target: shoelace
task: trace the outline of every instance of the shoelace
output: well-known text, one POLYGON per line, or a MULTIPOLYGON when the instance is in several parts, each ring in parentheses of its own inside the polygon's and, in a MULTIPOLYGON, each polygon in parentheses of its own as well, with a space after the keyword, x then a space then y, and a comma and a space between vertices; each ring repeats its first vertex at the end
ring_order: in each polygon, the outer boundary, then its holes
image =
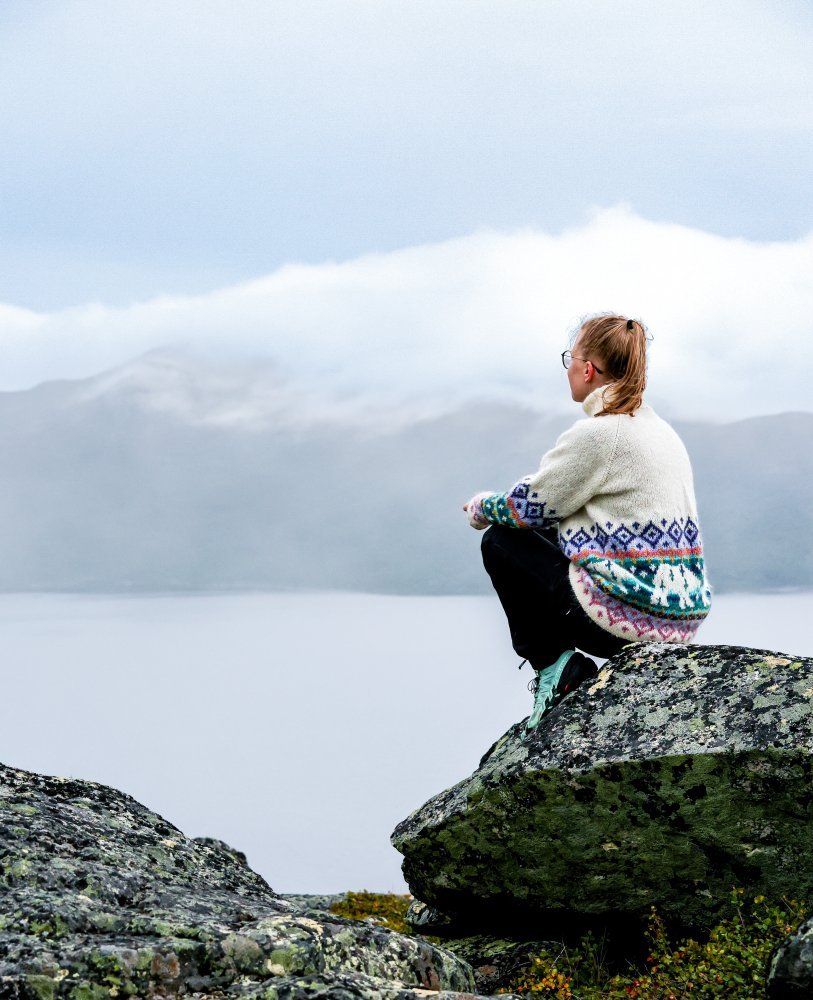
MULTIPOLYGON (((527 688, 531 693, 535 695, 538 687, 539 679, 539 672, 535 670, 534 676, 528 683, 527 688)), ((523 659, 519 665, 517 670, 521 670, 524 665, 529 662, 527 659, 523 659)))

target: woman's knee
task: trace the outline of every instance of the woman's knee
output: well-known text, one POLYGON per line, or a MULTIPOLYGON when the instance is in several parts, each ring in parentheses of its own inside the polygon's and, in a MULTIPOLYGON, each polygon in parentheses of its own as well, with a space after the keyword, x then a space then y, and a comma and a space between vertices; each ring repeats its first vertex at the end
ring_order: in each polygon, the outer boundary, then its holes
POLYGON ((511 543, 510 534, 515 533, 513 529, 508 528, 502 525, 493 524, 483 532, 481 540, 481 551, 483 559, 486 564, 495 557, 498 552, 504 552, 506 548, 510 548, 511 543))

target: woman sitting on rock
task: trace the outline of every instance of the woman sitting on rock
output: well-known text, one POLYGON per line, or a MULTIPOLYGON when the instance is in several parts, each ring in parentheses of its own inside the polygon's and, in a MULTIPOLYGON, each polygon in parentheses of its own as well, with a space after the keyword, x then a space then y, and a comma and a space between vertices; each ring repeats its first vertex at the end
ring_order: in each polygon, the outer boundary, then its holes
POLYGON ((632 641, 690 642, 709 610, 711 593, 706 579, 691 467, 685 447, 675 431, 645 403, 647 333, 641 322, 616 315, 598 315, 582 323, 571 349, 562 354, 573 400, 581 403, 588 417, 577 421, 542 459, 538 472, 525 477, 504 493, 479 493, 463 506, 473 527, 487 530, 482 541, 483 560, 507 616, 514 650, 534 667, 534 706, 526 728, 531 729, 567 693, 598 672, 594 662, 577 649, 606 659, 632 641))

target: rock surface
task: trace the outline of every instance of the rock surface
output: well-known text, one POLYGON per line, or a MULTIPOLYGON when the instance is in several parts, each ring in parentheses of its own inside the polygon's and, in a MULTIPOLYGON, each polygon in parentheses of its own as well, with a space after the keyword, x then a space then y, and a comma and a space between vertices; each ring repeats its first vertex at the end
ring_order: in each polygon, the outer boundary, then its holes
POLYGON ((544 954, 554 956, 561 955, 563 948, 562 942, 543 940, 519 941, 475 935, 469 937, 447 940, 443 944, 473 967, 476 989, 489 996, 513 986, 517 976, 527 969, 534 957, 544 954))
POLYGON ((368 1000, 472 996, 473 980, 469 965, 446 950, 366 922, 352 921, 299 907, 275 894, 226 844, 192 841, 169 823, 122 792, 91 782, 43 776, 0 766, 0 998, 95 1000, 116 996, 145 998, 181 995, 200 998, 259 997, 277 1000, 311 997, 368 1000))
POLYGON ((766 995, 769 1000, 809 1000, 813 995, 813 917, 804 923, 775 950, 769 966, 766 995))
POLYGON ((681 926, 702 929, 716 922, 734 884, 776 898, 784 893, 801 899, 813 895, 811 751, 813 747, 813 660, 745 648, 635 644, 606 663, 596 680, 572 693, 524 740, 524 723, 516 724, 490 749, 473 775, 430 800, 398 826, 391 839, 404 856, 403 872, 414 896, 467 925, 502 934, 514 924, 545 933, 568 919, 637 917, 653 905, 681 926))

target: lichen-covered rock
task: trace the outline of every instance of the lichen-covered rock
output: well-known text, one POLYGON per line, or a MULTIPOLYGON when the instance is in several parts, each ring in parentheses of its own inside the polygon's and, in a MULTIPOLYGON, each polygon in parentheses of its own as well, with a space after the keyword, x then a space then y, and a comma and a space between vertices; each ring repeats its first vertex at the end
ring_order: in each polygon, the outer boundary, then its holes
POLYGON ((633 918, 655 904, 664 916, 692 928, 710 927, 720 916, 732 886, 744 886, 775 899, 786 892, 798 898, 813 895, 811 751, 813 747, 813 664, 811 660, 745 648, 635 644, 608 662, 594 682, 572 693, 524 740, 524 722, 514 726, 492 747, 472 776, 430 800, 396 828, 392 842, 404 855, 403 872, 413 894, 443 912, 503 933, 513 924, 535 919, 539 928, 582 917, 633 918))
POLYGON ((163 996, 297 998, 330 996, 379 1000, 424 996, 426 991, 471 994, 473 982, 470 966, 450 952, 375 925, 304 910, 274 893, 264 880, 222 845, 196 842, 125 794, 96 783, 37 775, 0 766, 0 1000, 16 997, 26 1000, 98 1000, 112 996, 145 998, 163 996))
POLYGON ((809 1000, 813 995, 813 917, 802 925, 774 950, 769 967, 766 994, 768 1000, 809 1000))
POLYGON ((287 893, 280 896, 304 911, 315 911, 327 913, 331 913, 331 907, 346 900, 348 893, 320 894, 299 894, 287 893))
POLYGON ((228 844, 220 839, 208 837, 197 837, 192 839, 194 843, 220 851, 226 854, 233 859, 244 865, 248 864, 245 853, 237 849, 233 848, 228 844))
POLYGON ((408 907, 405 918, 407 923, 414 931, 424 934, 440 934, 449 933, 453 923, 450 917, 418 899, 413 899, 408 907))

